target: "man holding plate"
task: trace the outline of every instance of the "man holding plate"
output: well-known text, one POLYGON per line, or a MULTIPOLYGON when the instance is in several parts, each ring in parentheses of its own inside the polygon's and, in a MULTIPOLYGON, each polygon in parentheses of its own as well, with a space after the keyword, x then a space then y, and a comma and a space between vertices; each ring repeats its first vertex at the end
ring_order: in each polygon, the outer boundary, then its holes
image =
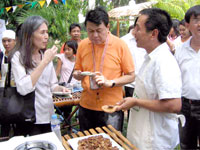
POLYGON ((118 130, 122 130, 123 120, 123 113, 122 111, 111 113, 107 113, 102 110, 102 106, 107 105, 114 105, 123 98, 122 86, 133 81, 134 81, 134 65, 131 54, 129 50, 127 45, 120 39, 109 32, 109 18, 107 13, 102 7, 98 7, 93 10, 89 11, 86 16, 85 23, 86 29, 88 33, 88 38, 82 40, 78 47, 78 51, 76 57, 74 76, 77 80, 81 80, 82 82, 83 91, 81 96, 79 116, 80 126, 81 131, 110 124, 118 130), (93 73, 88 75, 81 73, 86 71, 93 73))

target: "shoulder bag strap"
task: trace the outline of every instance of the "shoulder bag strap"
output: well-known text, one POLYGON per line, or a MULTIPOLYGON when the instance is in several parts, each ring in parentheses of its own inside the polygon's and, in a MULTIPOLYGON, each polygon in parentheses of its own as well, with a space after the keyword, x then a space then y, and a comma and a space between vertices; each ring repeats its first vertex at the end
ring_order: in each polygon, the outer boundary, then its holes
POLYGON ((5 88, 10 87, 11 73, 11 63, 9 61, 8 66, 8 71, 6 77, 5 84, 5 88))
POLYGON ((72 79, 74 68, 73 69, 71 73, 67 83, 70 83, 72 79))
POLYGON ((10 87, 11 71, 11 64, 9 61, 8 66, 8 71, 6 76, 4 90, 3 95, 6 96, 6 91, 8 87, 10 87))

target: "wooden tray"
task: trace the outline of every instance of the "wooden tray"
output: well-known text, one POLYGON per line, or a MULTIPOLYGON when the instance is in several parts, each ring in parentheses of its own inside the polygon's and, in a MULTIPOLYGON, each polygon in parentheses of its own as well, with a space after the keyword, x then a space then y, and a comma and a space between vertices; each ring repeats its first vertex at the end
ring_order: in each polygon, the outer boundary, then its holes
POLYGON ((91 135, 102 133, 106 133, 107 134, 116 142, 122 147, 126 150, 138 150, 128 139, 124 137, 120 131, 118 131, 110 125, 109 124, 106 128, 105 126, 100 128, 101 127, 94 128, 96 129, 90 129, 88 132, 87 130, 83 132, 78 132, 77 134, 73 133, 69 135, 69 134, 63 136, 62 138, 63 146, 64 146, 66 150, 72 150, 72 149, 67 141, 68 140, 73 138, 86 136, 91 135))
POLYGON ((72 98, 66 98, 59 96, 55 96, 54 94, 53 98, 54 104, 59 107, 62 106, 64 106, 69 105, 67 106, 72 105, 78 105, 80 101, 81 93, 82 92, 74 92, 76 93, 72 93, 72 98))

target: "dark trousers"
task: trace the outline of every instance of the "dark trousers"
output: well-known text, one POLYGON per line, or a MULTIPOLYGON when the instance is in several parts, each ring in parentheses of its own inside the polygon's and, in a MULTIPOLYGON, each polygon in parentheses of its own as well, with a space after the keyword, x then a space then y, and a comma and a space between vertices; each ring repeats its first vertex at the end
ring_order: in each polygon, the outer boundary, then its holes
POLYGON ((40 134, 51 132, 51 127, 50 123, 46 124, 36 124, 28 123, 25 123, 21 124, 16 124, 16 135, 21 135, 25 136, 29 135, 30 136, 40 134))
POLYGON ((125 86, 125 97, 132 97, 133 96, 134 88, 129 87, 125 86))
POLYGON ((111 125, 116 129, 120 131, 122 131, 124 116, 123 112, 121 111, 115 112, 111 114, 110 113, 106 113, 102 111, 96 111, 87 109, 80 106, 79 109, 79 117, 80 129, 81 131, 88 130, 92 128, 100 127, 105 126, 110 124, 111 125))
POLYGON ((200 100, 190 100, 186 98, 182 98, 182 106, 181 113, 185 116, 186 120, 185 126, 183 127, 182 128, 179 124, 180 138, 180 145, 182 150, 191 149, 200 149, 200 148, 198 145, 198 144, 200 137, 200 100))

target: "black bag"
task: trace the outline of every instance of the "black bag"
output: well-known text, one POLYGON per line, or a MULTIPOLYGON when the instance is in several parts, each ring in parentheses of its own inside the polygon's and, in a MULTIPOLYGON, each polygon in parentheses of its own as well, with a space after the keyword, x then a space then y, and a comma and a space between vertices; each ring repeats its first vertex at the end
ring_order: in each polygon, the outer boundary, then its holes
POLYGON ((11 64, 9 63, 8 67, 8 71, 5 83, 5 87, 0 87, 0 124, 3 123, 20 123, 29 122, 33 123, 36 121, 35 112, 35 91, 32 92, 24 96, 20 95, 17 91, 16 87, 12 87, 10 86, 11 74, 11 64))

